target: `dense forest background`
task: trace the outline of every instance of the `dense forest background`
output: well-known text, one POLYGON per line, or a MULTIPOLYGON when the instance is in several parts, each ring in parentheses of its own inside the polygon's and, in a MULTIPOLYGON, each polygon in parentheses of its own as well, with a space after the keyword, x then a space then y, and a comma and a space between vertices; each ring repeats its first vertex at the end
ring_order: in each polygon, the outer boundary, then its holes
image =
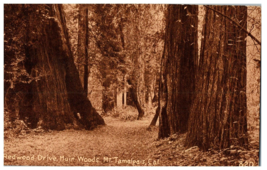
MULTIPOLYGON (((39 4, 4 4, 4 128, 5 140, 37 132, 45 133, 50 131, 74 129, 78 131, 98 129, 98 125, 107 125, 112 124, 110 117, 130 125, 133 121, 135 126, 140 126, 144 120, 146 133, 155 132, 158 139, 162 142, 167 139, 171 141, 178 141, 177 136, 183 136, 182 146, 186 148, 198 148, 203 151, 219 150, 231 156, 238 155, 244 151, 245 160, 251 158, 245 150, 250 150, 254 159, 253 165, 258 165, 259 147, 261 46, 261 6, 253 6, 176 5, 134 4, 39 4)), ((236 165, 235 161, 226 165, 236 165)))

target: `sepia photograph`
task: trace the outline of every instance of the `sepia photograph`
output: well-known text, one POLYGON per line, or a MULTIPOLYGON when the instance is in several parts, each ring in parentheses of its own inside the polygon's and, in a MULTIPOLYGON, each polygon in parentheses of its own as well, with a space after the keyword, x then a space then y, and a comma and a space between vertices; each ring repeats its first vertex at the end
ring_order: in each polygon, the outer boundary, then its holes
POLYGON ((262 5, 198 4, 182 4, 178 2, 174 4, 109 3, 95 4, 91 2, 75 4, 67 3, 57 4, 3 3, 3 65, 3 132, 3 166, 160 166, 261 166, 261 123, 261 45, 262 5))

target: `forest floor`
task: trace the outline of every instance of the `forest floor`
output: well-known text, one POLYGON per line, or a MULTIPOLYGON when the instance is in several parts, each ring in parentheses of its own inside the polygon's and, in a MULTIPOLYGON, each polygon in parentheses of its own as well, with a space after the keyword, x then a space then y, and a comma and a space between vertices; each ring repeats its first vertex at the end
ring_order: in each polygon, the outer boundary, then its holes
POLYGON ((143 120, 125 121, 110 117, 104 117, 105 121, 107 125, 99 127, 92 131, 80 130, 75 130, 71 129, 62 131, 53 131, 38 133, 31 133, 10 138, 4 139, 4 165, 13 165, 58 166, 146 166, 169 166, 173 165, 180 166, 220 166, 231 165, 235 166, 244 165, 252 165, 257 166, 259 158, 259 147, 257 143, 250 147, 250 150, 245 150, 239 147, 233 147, 220 151, 209 150, 208 152, 201 152, 198 147, 184 148, 183 144, 185 139, 185 135, 175 135, 162 140, 157 140, 158 130, 157 126, 148 131, 147 128, 153 116, 143 118, 143 120))

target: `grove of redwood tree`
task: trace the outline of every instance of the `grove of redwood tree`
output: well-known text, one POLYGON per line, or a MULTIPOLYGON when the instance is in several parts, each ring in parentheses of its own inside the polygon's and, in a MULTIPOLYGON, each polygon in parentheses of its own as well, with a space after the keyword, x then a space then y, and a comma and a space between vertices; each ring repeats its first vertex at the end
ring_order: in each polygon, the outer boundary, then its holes
MULTIPOLYGON (((139 49, 136 44, 140 43, 138 31, 139 31, 138 26, 139 23, 136 18, 131 18, 136 16, 138 14, 130 16, 128 11, 136 8, 132 5, 128 8, 124 5, 111 4, 103 6, 98 4, 95 10, 97 21, 96 19, 96 24, 99 29, 99 37, 97 41, 97 45, 100 50, 102 54, 105 58, 106 62, 110 61, 110 67, 117 70, 117 75, 121 73, 121 76, 129 75, 127 77, 127 81, 131 88, 129 88, 129 95, 137 109, 138 113, 138 119, 140 119, 145 115, 144 110, 140 101, 140 86, 143 76, 143 71, 139 67, 142 65, 140 60, 139 49), (134 69, 128 72, 126 68, 128 67, 126 63, 127 57, 126 53, 128 53, 128 56, 131 56, 131 60, 134 64, 134 69), (116 24, 113 23, 115 17, 120 18, 116 20, 116 24), (116 11, 121 11, 120 13, 116 13, 116 11), (130 25, 130 28, 125 26, 130 25), (125 67, 121 67, 122 65, 127 66, 125 67), (107 12, 111 10, 113 12, 107 12)), ((106 71, 109 69, 105 68, 104 70, 106 71)), ((110 74, 109 72, 105 74, 110 74)), ((136 11, 132 11, 135 13, 136 11)), ((105 104, 102 105, 105 106, 105 104)))
POLYGON ((232 18, 246 29, 247 25, 247 7, 243 6, 208 6, 204 19, 203 34, 199 63, 196 80, 196 94, 194 102, 191 108, 187 135, 185 145, 189 147, 192 146, 198 146, 204 150, 211 148, 219 149, 228 147, 232 145, 237 145, 246 147, 248 142, 247 135, 247 123, 246 84, 246 33, 244 32, 233 23, 223 16, 224 15, 232 18), (223 15, 217 13, 208 8, 211 8, 221 12, 223 15))
MULTIPOLYGON (((62 5, 12 5, 12 8, 18 8, 24 17, 26 22, 25 24, 26 31, 23 33, 25 38, 25 58, 23 63, 27 72, 34 80, 27 84, 22 93, 29 92, 23 96, 23 97, 19 103, 19 117, 24 120, 27 116, 33 128, 39 125, 46 129, 54 129, 61 130, 66 128, 67 124, 79 125, 87 129, 92 129, 98 125, 104 125, 105 123, 101 116, 96 111, 92 106, 84 91, 80 80, 78 71, 75 66, 73 57, 71 51, 69 39, 65 21, 65 17, 62 5), (24 109, 23 102, 29 100, 32 102, 27 104, 28 109, 24 109), (40 16, 45 16, 45 18, 40 19, 33 19, 40 16), (77 117, 77 113, 80 113, 81 118, 77 117), (40 14, 45 13, 45 15, 40 14)), ((19 84, 15 84, 14 90, 16 94, 20 93, 19 84)))
POLYGON ((162 67, 160 84, 159 105, 161 112, 159 116, 159 138, 163 138, 175 133, 184 133, 187 129, 187 125, 191 104, 194 97, 194 87, 195 81, 194 81, 198 47, 197 44, 198 12, 198 6, 194 5, 168 5, 166 20, 165 44, 161 67, 162 67))

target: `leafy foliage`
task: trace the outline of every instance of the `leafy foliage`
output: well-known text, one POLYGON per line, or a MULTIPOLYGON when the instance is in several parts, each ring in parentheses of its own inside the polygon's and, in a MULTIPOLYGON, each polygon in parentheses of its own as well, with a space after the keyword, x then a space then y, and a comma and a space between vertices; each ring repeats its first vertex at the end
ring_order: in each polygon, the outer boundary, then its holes
MULTIPOLYGON (((129 87, 125 82, 124 78, 134 78, 134 84, 142 84, 142 89, 139 94, 153 93, 152 97, 154 96, 156 80, 156 76, 159 70, 161 54, 163 49, 163 39, 164 29, 163 16, 164 6, 152 5, 139 5, 127 4, 123 5, 113 4, 99 4, 95 5, 82 5, 82 8, 89 8, 89 42, 88 46, 89 50, 89 67, 99 70, 101 74, 95 79, 100 79, 104 88, 103 89, 104 94, 103 99, 104 105, 114 106, 114 94, 115 89, 122 89, 125 85, 129 87), (140 73, 140 65, 144 69, 140 73), (148 81, 144 81, 145 77, 148 81)), ((67 23, 70 33, 70 40, 72 43, 76 66, 80 71, 81 82, 83 71, 84 59, 77 56, 78 32, 77 26, 78 22, 78 11, 81 5, 64 5, 67 16, 67 23)), ((143 98, 143 104, 145 102, 143 98)))

